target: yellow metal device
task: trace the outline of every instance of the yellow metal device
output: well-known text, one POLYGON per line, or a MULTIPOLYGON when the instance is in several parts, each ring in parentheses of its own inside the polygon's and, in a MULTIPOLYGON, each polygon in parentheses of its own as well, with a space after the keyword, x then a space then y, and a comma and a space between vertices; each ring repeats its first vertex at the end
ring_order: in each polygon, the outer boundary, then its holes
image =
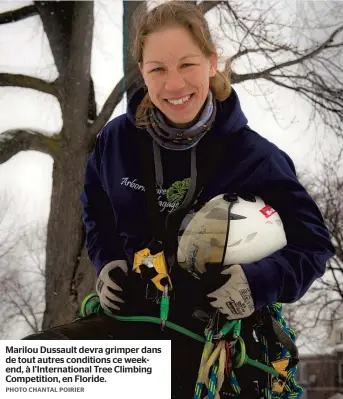
MULTIPOLYGON (((285 377, 287 377, 287 373, 286 369, 288 365, 290 359, 286 358, 285 359, 281 359, 273 362, 271 362, 274 369, 279 372, 279 373, 285 377)), ((286 382, 286 380, 282 381, 276 378, 272 378, 272 391, 275 392, 282 393, 284 389, 286 382)))
POLYGON ((157 253, 152 255, 149 248, 144 249, 139 251, 135 253, 133 266, 133 270, 137 273, 143 274, 140 267, 144 265, 153 270, 156 274, 150 279, 160 291, 164 292, 164 287, 161 283, 161 279, 168 278, 169 288, 172 289, 172 285, 170 277, 167 270, 167 266, 164 255, 163 251, 157 253))

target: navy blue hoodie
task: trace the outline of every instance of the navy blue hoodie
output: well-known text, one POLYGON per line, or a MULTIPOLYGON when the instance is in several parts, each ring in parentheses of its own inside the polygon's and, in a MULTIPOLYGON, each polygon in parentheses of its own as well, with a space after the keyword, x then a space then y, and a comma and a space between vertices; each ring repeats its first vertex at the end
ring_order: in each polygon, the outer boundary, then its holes
MULTIPOLYGON (((213 140, 223 140, 227 148, 218 168, 201 193, 200 201, 205 201, 221 193, 253 194, 260 197, 278 211, 283 222, 287 240, 287 246, 260 261, 242 265, 250 286, 256 309, 275 302, 293 302, 303 296, 315 280, 324 274, 327 260, 335 254, 329 235, 317 206, 297 179, 293 162, 282 150, 246 126, 247 120, 241 109, 238 97, 233 89, 229 98, 223 102, 217 102, 217 116, 212 127, 197 145, 197 168, 205 167, 209 149, 213 140)), ((95 148, 89 159, 86 170, 84 190, 80 197, 83 204, 83 219, 86 229, 88 254, 99 275, 103 266, 112 260, 126 259, 131 265, 134 253, 147 246, 153 235, 147 211, 147 201, 139 157, 137 135, 149 135, 145 129, 135 127, 135 111, 145 92, 139 90, 130 100, 127 113, 112 120, 103 129, 97 137, 95 148)), ((190 150, 174 151, 161 148, 161 156, 163 167, 163 188, 157 188, 160 212, 164 215, 176 208, 180 202, 177 196, 169 195, 172 190, 190 178, 190 150)), ((159 315, 156 297, 147 295, 135 273, 130 273, 129 282, 130 299, 125 313, 159 315)), ((188 294, 176 292, 180 299, 188 301, 191 293, 196 305, 196 288, 189 289, 189 281, 178 290, 186 289, 188 294)), ((177 322, 179 310, 170 320, 177 322)), ((153 157, 152 150, 146 157, 153 157)))

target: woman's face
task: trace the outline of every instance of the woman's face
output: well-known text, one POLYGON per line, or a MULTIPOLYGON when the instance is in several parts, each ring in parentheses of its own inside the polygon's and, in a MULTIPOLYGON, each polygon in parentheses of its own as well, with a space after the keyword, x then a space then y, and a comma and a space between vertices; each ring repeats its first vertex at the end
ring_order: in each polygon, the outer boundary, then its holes
POLYGON ((204 55, 187 30, 182 27, 172 27, 152 33, 147 36, 143 51, 143 61, 139 66, 149 93, 151 100, 158 109, 173 123, 180 126, 190 123, 196 118, 207 97, 209 89, 209 78, 215 76, 217 69, 217 56, 215 55, 209 58, 204 55))

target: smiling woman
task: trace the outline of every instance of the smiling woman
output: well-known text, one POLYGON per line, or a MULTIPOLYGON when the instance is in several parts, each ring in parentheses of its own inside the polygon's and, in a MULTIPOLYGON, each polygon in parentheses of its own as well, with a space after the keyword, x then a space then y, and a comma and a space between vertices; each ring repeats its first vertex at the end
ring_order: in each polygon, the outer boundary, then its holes
MULTIPOLYGON (((220 355, 220 366, 224 369, 233 345, 235 354, 242 346, 235 347, 240 331, 248 353, 271 368, 272 362, 282 358, 290 359, 285 391, 295 399, 301 397, 301 389, 293 382, 297 353, 292 342, 294 335, 286 326, 281 317, 281 303, 294 302, 303 296, 314 281, 324 274, 326 261, 335 253, 329 235, 317 206, 297 179, 292 160, 278 148, 249 127, 236 92, 230 85, 230 79, 217 70, 217 55, 206 20, 194 2, 170 1, 147 12, 142 8, 137 11, 136 35, 133 52, 146 86, 137 90, 130 98, 126 113, 110 121, 98 135, 86 168, 84 189, 81 195, 88 253, 97 273, 96 293, 86 298, 94 300, 92 310, 100 313, 32 338, 41 339, 47 336, 57 339, 103 339, 172 339, 172 398, 200 397, 202 387, 195 383, 201 356, 198 345, 191 350, 191 338, 203 343, 206 336, 211 347, 216 348, 210 359, 220 355), (124 323, 137 317, 144 322, 140 326, 124 323), (225 335, 225 339, 216 346, 211 337, 220 339, 225 335), (171 325, 178 327, 169 336, 168 329, 171 325), (162 324, 156 330, 149 322, 162 324), (186 328, 188 336, 181 337, 186 328), (189 352, 184 356, 185 346, 189 352)), ((219 393, 232 397, 240 390, 240 399, 271 398, 276 384, 265 374, 237 365, 233 374, 208 387, 213 398, 219 393)), ((216 366, 210 369, 215 374, 216 366)))
POLYGON ((145 41, 142 60, 139 64, 151 100, 160 111, 177 127, 191 126, 201 110, 209 93, 209 79, 215 76, 217 69, 217 54, 208 57, 203 54, 195 41, 187 30, 182 27, 171 27, 150 34, 145 41), (167 49, 165 45, 167 41, 169 45, 167 49))
POLYGON ((229 76, 218 71, 218 56, 207 23, 199 9, 183 1, 181 5, 175 3, 171 8, 170 3, 163 4, 147 13, 143 7, 136 14, 135 26, 137 34, 133 47, 133 55, 137 62, 142 74, 148 91, 136 113, 137 123, 145 124, 148 110, 152 104, 158 108, 172 126, 184 128, 194 125, 206 103, 211 88, 216 99, 221 101, 227 98, 230 93, 229 76))

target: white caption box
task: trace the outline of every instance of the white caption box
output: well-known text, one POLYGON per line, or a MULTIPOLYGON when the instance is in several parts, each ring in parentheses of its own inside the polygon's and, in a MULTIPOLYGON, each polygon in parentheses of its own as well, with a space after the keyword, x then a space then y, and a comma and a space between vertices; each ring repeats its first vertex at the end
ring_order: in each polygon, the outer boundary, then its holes
POLYGON ((0 397, 4 399, 31 398, 46 398, 47 396, 58 399, 63 398, 67 395, 83 398, 103 395, 105 397, 112 393, 112 397, 131 399, 143 398, 156 399, 169 399, 171 391, 171 341, 76 341, 50 340, 37 341, 1 340, 0 345, 0 382, 0 397))

